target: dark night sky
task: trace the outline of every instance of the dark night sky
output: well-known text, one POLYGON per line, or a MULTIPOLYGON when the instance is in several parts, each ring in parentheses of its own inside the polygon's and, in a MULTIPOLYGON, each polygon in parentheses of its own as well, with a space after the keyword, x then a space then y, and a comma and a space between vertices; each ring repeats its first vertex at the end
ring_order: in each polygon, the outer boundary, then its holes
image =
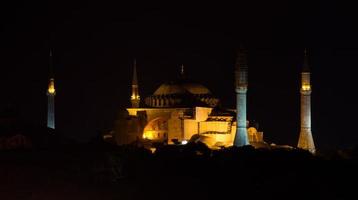
POLYGON ((258 121, 267 141, 282 144, 296 145, 298 139, 299 125, 299 80, 304 48, 309 48, 313 87, 312 104, 313 119, 312 124, 314 137, 317 147, 323 149, 342 147, 350 147, 357 144, 356 109, 355 87, 356 77, 355 70, 358 66, 357 32, 354 6, 332 1, 318 1, 314 3, 310 1, 243 1, 233 5, 171 3, 166 5, 143 4, 139 3, 130 5, 117 3, 65 3, 42 4, 33 2, 3 5, 0 9, 1 20, 0 41, 1 56, 0 63, 1 69, 0 88, 1 94, 0 107, 14 106, 23 118, 32 123, 45 125, 46 117, 46 90, 48 78, 48 52, 51 47, 54 52, 55 74, 57 91, 56 102, 56 127, 65 135, 85 142, 98 132, 110 129, 120 109, 129 105, 132 60, 137 58, 140 93, 143 98, 152 92, 164 81, 177 76, 180 64, 184 64, 186 73, 190 77, 205 85, 222 100, 225 106, 234 107, 235 97, 233 83, 233 74, 236 52, 240 43, 244 43, 249 51, 249 72, 248 119, 258 121))

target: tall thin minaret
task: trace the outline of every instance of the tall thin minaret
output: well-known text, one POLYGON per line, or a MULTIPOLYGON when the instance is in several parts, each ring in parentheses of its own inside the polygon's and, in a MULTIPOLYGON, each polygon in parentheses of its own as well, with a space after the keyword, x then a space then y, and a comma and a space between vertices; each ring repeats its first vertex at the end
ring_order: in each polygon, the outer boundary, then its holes
POLYGON ((305 48, 304 55, 304 59, 303 68, 301 74, 301 87, 300 91, 301 95, 301 109, 300 107, 301 123, 300 134, 298 144, 298 148, 304 149, 309 151, 314 154, 316 150, 315 147, 312 135, 311 126, 311 94, 312 90, 310 82, 310 71, 309 67, 308 62, 307 50, 305 48))
POLYGON ((184 65, 182 63, 180 71, 181 78, 182 77, 184 76, 184 65))
POLYGON ((240 147, 240 146, 249 145, 249 142, 247 134, 246 105, 246 97, 248 85, 248 73, 247 56, 247 52, 244 48, 240 47, 236 63, 235 70, 235 89, 237 100, 236 104, 237 108, 236 107, 237 113, 237 126, 236 135, 234 141, 234 145, 240 147))
POLYGON ((132 89, 131 100, 132 108, 138 108, 140 103, 140 98, 138 88, 138 84, 136 68, 136 60, 134 60, 133 74, 132 85, 132 89))
POLYGON ((182 63, 180 66, 180 73, 178 77, 179 80, 184 81, 186 80, 186 77, 184 71, 184 66, 182 63))
POLYGON ((55 97, 56 93, 55 88, 55 84, 53 68, 53 64, 52 51, 50 51, 50 56, 49 54, 50 61, 50 65, 49 82, 47 92, 48 99, 47 118, 47 127, 50 128, 55 129, 55 97))

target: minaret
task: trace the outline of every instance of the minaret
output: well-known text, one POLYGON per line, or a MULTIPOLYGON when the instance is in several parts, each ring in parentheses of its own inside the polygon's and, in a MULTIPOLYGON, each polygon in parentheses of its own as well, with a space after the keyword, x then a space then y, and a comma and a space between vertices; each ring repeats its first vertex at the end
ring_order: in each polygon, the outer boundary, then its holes
POLYGON ((132 85, 132 89, 131 100, 132 108, 137 108, 139 107, 140 99, 140 98, 138 90, 138 84, 136 68, 136 60, 134 60, 133 74, 132 85))
POLYGON ((310 82, 310 69, 309 69, 307 53, 306 49, 305 48, 304 55, 304 59, 303 68, 301 74, 301 87, 300 91, 301 95, 301 106, 300 110, 301 120, 301 126, 299 139, 298 144, 298 148, 304 149, 310 151, 311 153, 315 153, 315 147, 312 135, 311 126, 311 94, 312 90, 310 82))
POLYGON ((185 81, 186 77, 185 76, 184 70, 184 66, 182 63, 180 66, 180 73, 178 77, 178 80, 183 81, 185 81))
POLYGON ((55 84, 53 68, 53 62, 52 53, 50 50, 50 67, 49 82, 47 91, 48 101, 47 125, 48 129, 49 128, 55 129, 55 97, 56 93, 55 88, 55 84))
POLYGON ((238 147, 246 145, 249 145, 249 142, 247 134, 246 110, 246 96, 248 84, 248 74, 247 55, 247 51, 241 47, 239 50, 235 68, 235 88, 237 100, 236 104, 237 108, 236 107, 237 115, 237 127, 236 134, 234 142, 234 146, 238 146, 238 147))
POLYGON ((181 77, 184 77, 184 65, 182 63, 181 67, 180 72, 181 77))

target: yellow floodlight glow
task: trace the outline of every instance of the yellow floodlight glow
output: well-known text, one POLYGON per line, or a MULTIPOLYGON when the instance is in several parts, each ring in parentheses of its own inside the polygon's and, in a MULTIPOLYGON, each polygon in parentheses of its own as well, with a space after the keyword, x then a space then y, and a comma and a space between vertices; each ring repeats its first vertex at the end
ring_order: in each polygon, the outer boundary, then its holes
POLYGON ((307 91, 311 89, 311 86, 309 85, 302 85, 302 90, 307 91))
POLYGON ((51 94, 55 94, 55 88, 54 81, 55 80, 51 79, 48 87, 48 93, 51 94))
POLYGON ((144 132, 143 135, 143 139, 147 139, 152 140, 157 138, 157 136, 156 131, 148 130, 144 132))
POLYGON ((138 95, 131 95, 131 100, 140 99, 140 96, 138 95))

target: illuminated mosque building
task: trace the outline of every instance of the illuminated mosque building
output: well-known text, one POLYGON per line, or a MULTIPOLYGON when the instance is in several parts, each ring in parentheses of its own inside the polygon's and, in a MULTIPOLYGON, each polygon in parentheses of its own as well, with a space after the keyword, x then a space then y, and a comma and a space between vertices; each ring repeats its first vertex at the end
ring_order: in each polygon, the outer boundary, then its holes
MULTIPOLYGON (((131 107, 126 109, 115 123, 114 130, 108 135, 104 135, 105 138, 110 136, 118 145, 132 143, 136 141, 153 143, 176 144, 185 144, 188 142, 201 142, 214 149, 223 147, 252 145, 257 148, 265 148, 270 147, 263 139, 263 132, 254 127, 250 127, 246 117, 246 95, 248 88, 248 76, 247 53, 245 49, 240 47, 235 65, 235 79, 236 109, 228 109, 220 106, 220 100, 206 87, 200 84, 188 80, 184 73, 184 66, 181 66, 180 77, 175 81, 167 82, 160 85, 153 94, 143 99, 139 96, 136 63, 134 62, 133 72, 131 102, 131 107)), ((304 82, 301 89, 301 130, 299 147, 311 151, 314 146, 310 126, 310 90, 305 89, 309 83, 309 72, 305 67, 302 73, 302 81, 304 82)), ((304 65, 307 65, 306 60, 304 65)))
POLYGON ((142 100, 139 95, 136 66, 134 62, 132 85, 131 103, 132 107, 127 109, 127 114, 116 121, 114 136, 117 144, 127 144, 137 140, 157 142, 170 144, 177 143, 185 144, 190 141, 200 141, 213 148, 231 146, 235 143, 239 146, 264 143, 263 138, 263 133, 258 131, 253 127, 247 128, 246 113, 247 68, 245 51, 242 49, 239 54, 236 64, 236 68, 237 84, 241 83, 242 92, 237 85, 239 112, 234 109, 224 109, 219 106, 220 100, 212 94, 208 88, 200 84, 190 81, 185 77, 184 70, 184 66, 181 66, 180 77, 175 81, 164 83, 151 95, 142 100), (239 126, 237 126, 237 113, 245 115, 243 117, 239 116, 239 126), (238 129, 240 133, 240 138, 236 133, 238 129), (246 80, 240 80, 243 76, 246 80), (246 85, 242 85, 241 82, 245 82, 246 85), (140 106, 143 100, 144 106, 140 106))

